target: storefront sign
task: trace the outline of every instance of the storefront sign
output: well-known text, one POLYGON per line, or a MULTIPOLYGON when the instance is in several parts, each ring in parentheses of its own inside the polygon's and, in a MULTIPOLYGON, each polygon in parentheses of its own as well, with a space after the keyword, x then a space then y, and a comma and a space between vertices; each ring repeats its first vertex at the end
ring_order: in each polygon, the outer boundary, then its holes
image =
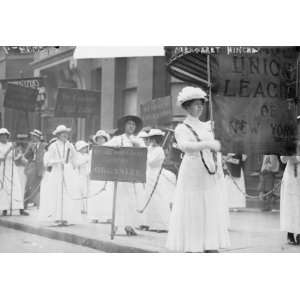
POLYGON ((294 84, 290 83, 295 80, 292 70, 296 67, 296 53, 295 48, 281 48, 261 48, 258 53, 247 55, 229 55, 225 54, 217 56, 219 67, 214 77, 213 103, 216 137, 221 140, 223 151, 237 153, 257 153, 290 154, 295 150, 295 143, 297 131, 296 116, 296 110, 294 102, 286 99, 295 97, 294 84))
POLYGON ((58 91, 56 106, 55 111, 55 117, 76 117, 74 118, 82 117, 87 117, 93 115, 100 115, 100 108, 101 94, 99 91, 78 89, 72 88, 59 88, 58 91))
POLYGON ((38 90, 13 84, 8 84, 7 87, 4 100, 4 107, 19 110, 30 112, 34 112, 36 108, 36 103, 38 92, 38 90))
POLYGON ((2 84, 4 89, 6 89, 7 84, 13 84, 29 88, 37 89, 44 86, 44 78, 42 77, 32 77, 30 78, 12 79, 8 79, 0 80, 1 84, 2 84))
POLYGON ((141 116, 145 125, 148 126, 157 127, 155 126, 165 125, 170 123, 172 119, 172 100, 170 96, 166 96, 168 97, 165 97, 154 99, 144 104, 141 104, 141 116))
POLYGON ((123 147, 119 148, 100 146, 94 146, 92 152, 92 156, 91 179, 94 180, 108 181, 129 182, 135 182, 146 183, 146 172, 147 150, 146 148, 123 147))
POLYGON ((5 52, 9 55, 20 55, 33 54, 42 50, 47 47, 43 46, 4 46, 4 48, 5 52))

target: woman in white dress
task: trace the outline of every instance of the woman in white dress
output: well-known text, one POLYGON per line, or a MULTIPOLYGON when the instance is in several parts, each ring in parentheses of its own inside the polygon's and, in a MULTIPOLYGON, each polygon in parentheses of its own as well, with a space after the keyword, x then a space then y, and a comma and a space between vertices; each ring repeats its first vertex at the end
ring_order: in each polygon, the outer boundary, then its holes
POLYGON ((170 213, 170 203, 174 193, 175 184, 166 172, 162 169, 162 165, 165 159, 165 154, 163 148, 160 146, 163 140, 164 132, 158 129, 153 129, 148 133, 149 144, 147 158, 146 190, 145 194, 148 205, 145 210, 146 224, 149 229, 159 231, 167 231, 170 213))
POLYGON ((21 185, 22 195, 25 195, 25 189, 27 180, 27 176, 25 174, 25 166, 26 166, 28 162, 26 158, 24 156, 24 149, 21 143, 18 143, 15 150, 15 162, 19 177, 21 185))
MULTIPOLYGON (((282 162, 287 165, 285 169, 282 181, 281 189, 280 202, 280 230, 287 233, 288 243, 293 245, 300 244, 300 183, 300 155, 294 156, 282 156, 281 159, 282 162), (296 234, 296 240, 294 239, 296 234)), ((300 143, 298 143, 298 148, 300 148, 300 143)))
MULTIPOLYGON (((50 180, 49 180, 52 169, 52 168, 49 164, 49 154, 48 150, 51 144, 55 142, 58 139, 54 138, 49 141, 50 142, 46 145, 43 159, 44 171, 41 183, 40 192, 40 199, 47 199, 47 197, 52 185, 50 180)), ((53 213, 56 209, 56 203, 52 201, 44 201, 40 203, 39 211, 38 218, 41 221, 49 220, 53 213)))
MULTIPOLYGON (((116 212, 116 217, 115 221, 116 227, 116 231, 121 228, 123 228, 128 236, 137 235, 135 228, 136 227, 141 224, 141 220, 140 216, 137 211, 141 204, 144 198, 143 193, 143 185, 128 182, 119 182, 118 185, 117 195, 116 212)), ((121 135, 113 137, 110 141, 105 144, 105 146, 122 147, 145 147, 144 143, 141 139, 136 136, 142 127, 142 121, 139 117, 135 116, 128 115, 121 118, 118 122, 118 128, 121 135)))
MULTIPOLYGON (((112 214, 113 196, 113 184, 110 182, 90 180, 90 188, 89 190, 90 196, 88 200, 88 219, 93 223, 105 222, 108 223, 111 221, 112 214)), ((110 140, 110 136, 107 132, 103 130, 99 130, 93 137, 93 141, 96 146, 102 146, 110 140)))
POLYGON ((88 202, 89 190, 89 185, 90 165, 90 161, 91 157, 89 151, 89 144, 84 141, 79 141, 75 143, 75 148, 77 152, 76 170, 77 172, 79 182, 80 192, 80 196, 82 199, 82 211, 85 215, 87 213, 88 205, 87 200, 88 202))
POLYGON ((75 148, 68 140, 70 129, 63 125, 59 125, 53 133, 58 139, 50 145, 47 152, 46 159, 44 159, 46 168, 51 169, 47 177, 44 177, 43 180, 47 180, 46 191, 44 188, 41 198, 39 214, 39 219, 45 221, 53 221, 59 225, 65 225, 79 223, 82 221, 81 214, 81 205, 80 188, 75 170, 77 158, 77 154, 75 148))
POLYGON ((246 197, 245 195, 246 191, 244 175, 243 168, 243 163, 246 161, 247 157, 245 154, 241 155, 232 153, 228 153, 225 157, 225 175, 226 173, 225 180, 226 190, 228 197, 228 207, 232 210, 237 211, 241 208, 246 208, 246 197))
POLYGON ((205 123, 200 121, 199 118, 203 112, 204 102, 208 100, 206 94, 201 88, 186 87, 178 94, 178 104, 186 111, 187 116, 183 123, 178 125, 175 130, 175 135, 179 148, 184 152, 184 156, 179 171, 174 197, 174 202, 171 214, 166 247, 170 250, 176 252, 218 252, 219 249, 229 247, 229 237, 227 225, 225 218, 224 206, 223 171, 217 167, 220 163, 212 151, 216 152, 221 150, 220 142, 215 140, 211 127, 210 122, 205 123))
POLYGON ((19 210, 21 215, 28 215, 28 213, 24 211, 24 196, 22 193, 22 187, 18 172, 17 167, 14 160, 15 158, 15 150, 13 144, 9 140, 10 135, 9 131, 5 128, 1 128, 0 131, 0 210, 5 217, 10 209, 15 210, 19 210))

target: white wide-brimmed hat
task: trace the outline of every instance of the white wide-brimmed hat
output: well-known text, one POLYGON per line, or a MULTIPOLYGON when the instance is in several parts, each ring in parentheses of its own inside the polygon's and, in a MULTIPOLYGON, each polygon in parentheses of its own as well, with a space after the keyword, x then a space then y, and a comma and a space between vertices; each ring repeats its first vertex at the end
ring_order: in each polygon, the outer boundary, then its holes
POLYGON ((71 128, 68 128, 64 125, 59 125, 59 127, 58 125, 54 131, 53 130, 53 135, 58 135, 59 133, 68 132, 68 134, 71 130, 71 128))
POLYGON ((35 129, 29 133, 31 134, 29 135, 36 136, 41 139, 42 139, 42 132, 36 129, 35 129))
POLYGON ((10 136, 10 132, 5 128, 1 128, 0 131, 0 135, 6 135, 10 136))
POLYGON ((151 129, 149 133, 148 132, 148 137, 157 136, 164 136, 165 134, 162 130, 158 129, 151 129))
POLYGON ((78 141, 77 141, 75 145, 76 150, 79 151, 86 147, 90 146, 89 145, 88 143, 82 140, 78 141))
POLYGON ((184 87, 178 95, 177 100, 177 104, 178 106, 182 106, 182 104, 188 101, 199 99, 201 99, 205 101, 205 102, 208 101, 207 95, 205 91, 204 92, 201 88, 189 87, 184 87))
POLYGON ((147 138, 148 137, 148 133, 145 131, 143 130, 139 132, 137 136, 139 138, 147 138))
POLYGON ((110 135, 104 130, 98 130, 94 136, 93 135, 93 140, 95 144, 98 137, 102 137, 106 138, 107 142, 110 138, 110 135))

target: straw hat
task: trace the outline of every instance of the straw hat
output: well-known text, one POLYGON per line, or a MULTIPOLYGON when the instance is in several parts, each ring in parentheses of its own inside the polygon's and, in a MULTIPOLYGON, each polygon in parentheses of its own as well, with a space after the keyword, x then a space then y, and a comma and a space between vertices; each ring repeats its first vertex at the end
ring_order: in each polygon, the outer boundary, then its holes
POLYGON ((177 100, 177 104, 178 106, 182 106, 182 104, 188 101, 199 99, 201 99, 205 101, 205 102, 208 101, 207 95, 205 91, 204 92, 201 88, 189 87, 184 87, 178 95, 177 100))
POLYGON ((76 150, 79 151, 83 149, 84 148, 89 146, 89 144, 84 141, 80 140, 81 141, 77 141, 75 145, 76 150))
POLYGON ((58 135, 59 133, 68 132, 68 134, 71 130, 72 129, 68 128, 64 125, 59 125, 59 127, 58 125, 54 131, 53 130, 53 135, 58 135))
POLYGON ((10 136, 10 132, 5 128, 1 128, 0 131, 0 135, 7 135, 9 137, 10 136))
POLYGON ((139 138, 147 138, 148 137, 148 133, 146 131, 142 130, 142 132, 141 130, 137 136, 139 138))
POLYGON ((31 134, 29 135, 35 136, 41 139, 42 139, 42 132, 36 129, 35 129, 29 133, 31 134))
POLYGON ((137 116, 131 115, 126 115, 119 119, 117 123, 118 131, 120 134, 124 133, 125 129, 125 125, 128 121, 132 121, 135 122, 136 126, 135 134, 136 134, 141 131, 141 130, 143 126, 143 122, 141 118, 137 116))
POLYGON ((157 136, 164 136, 165 134, 162 130, 158 129, 151 129, 149 133, 148 132, 148 137, 157 136))
POLYGON ((106 131, 102 130, 98 130, 100 131, 97 131, 95 135, 93 137, 93 141, 95 144, 98 137, 102 137, 106 138, 107 142, 110 138, 110 136, 106 131))

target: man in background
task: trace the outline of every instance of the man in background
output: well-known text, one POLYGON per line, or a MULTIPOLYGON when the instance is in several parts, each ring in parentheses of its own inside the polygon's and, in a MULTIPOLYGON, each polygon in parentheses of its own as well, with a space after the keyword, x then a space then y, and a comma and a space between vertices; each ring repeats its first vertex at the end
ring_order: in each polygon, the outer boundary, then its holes
POLYGON ((263 211, 270 211, 272 210, 275 198, 274 192, 275 182, 275 176, 277 172, 278 174, 280 163, 279 165, 279 160, 277 156, 275 155, 264 155, 261 171, 260 173, 259 194, 260 199, 263 201, 263 211))
POLYGON ((40 197, 40 183, 42 179, 44 168, 43 164, 43 160, 45 149, 46 144, 42 141, 43 137, 42 136, 42 132, 36 129, 34 129, 30 134, 31 140, 25 152, 24 157, 29 161, 25 169, 25 173, 27 177, 27 181, 25 191, 25 198, 26 200, 24 205, 26 209, 29 203, 33 203, 37 207, 39 207, 40 197))

